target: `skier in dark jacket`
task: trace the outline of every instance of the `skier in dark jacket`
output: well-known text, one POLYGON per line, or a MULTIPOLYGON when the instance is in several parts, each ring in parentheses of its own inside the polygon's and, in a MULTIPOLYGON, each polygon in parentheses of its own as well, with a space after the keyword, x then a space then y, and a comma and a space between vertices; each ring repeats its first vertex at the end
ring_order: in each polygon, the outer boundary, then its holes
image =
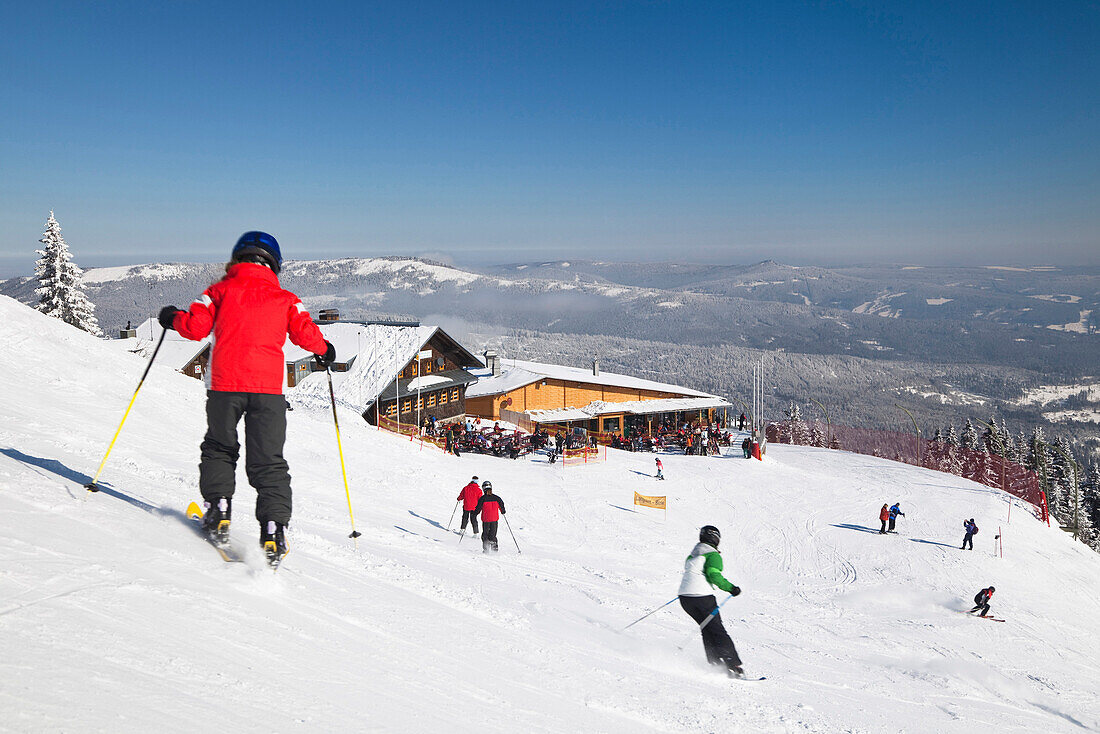
POLYGON ((484 493, 477 501, 475 512, 475 516, 480 514, 482 518, 482 536, 483 552, 498 552, 497 531, 500 515, 507 514, 502 500, 493 493, 491 482, 487 480, 482 483, 481 487, 484 493))
POLYGON ((465 530, 468 520, 471 524, 473 537, 477 537, 478 533, 478 525, 476 513, 478 505, 478 500, 482 494, 482 490, 478 483, 478 476, 473 476, 471 481, 465 485, 456 499, 463 502, 463 511, 460 529, 460 532, 465 530))
POLYGON ((722 575, 723 563, 717 548, 721 537, 718 528, 708 525, 700 529, 699 541, 685 561, 684 572, 678 594, 681 606, 700 627, 707 661, 713 665, 725 665, 731 677, 744 677, 742 664, 734 644, 723 626, 713 588, 717 588, 734 596, 740 595, 741 590, 722 575))
POLYGON ((969 543, 969 549, 973 551, 973 535, 978 533, 978 529, 973 518, 968 520, 964 521, 964 527, 965 533, 961 549, 966 549, 969 543))
POLYGON ((290 477, 283 453, 286 433, 285 362, 283 347, 288 335, 293 343, 315 354, 318 365, 325 369, 335 361, 335 349, 324 338, 298 297, 280 287, 278 277, 282 260, 279 245, 273 236, 253 230, 241 236, 233 249, 224 278, 207 288, 186 312, 169 305, 160 310, 158 320, 165 329, 173 329, 188 339, 199 340, 214 332, 206 408, 208 430, 201 445, 199 486, 206 505, 203 527, 216 543, 228 542, 235 472, 240 449, 236 425, 245 417, 246 471, 250 483, 258 491, 255 515, 260 524, 261 541, 270 563, 277 564, 287 550, 284 531, 290 520, 292 508, 290 477))
POLYGON ((896 518, 899 516, 905 516, 905 514, 900 511, 900 503, 896 503, 889 508, 889 531, 894 531, 896 518))
POLYGON ((742 447, 744 458, 748 459, 751 458, 752 444, 751 438, 747 437, 742 441, 742 447))
POLYGON ((885 502, 880 511, 879 517, 881 522, 881 528, 878 534, 886 534, 887 530, 887 522, 891 519, 889 507, 885 502))
POLYGON ((975 606, 967 613, 973 613, 981 609, 981 616, 987 616, 990 608, 989 602, 992 596, 995 591, 995 587, 991 586, 980 591, 974 596, 975 606))

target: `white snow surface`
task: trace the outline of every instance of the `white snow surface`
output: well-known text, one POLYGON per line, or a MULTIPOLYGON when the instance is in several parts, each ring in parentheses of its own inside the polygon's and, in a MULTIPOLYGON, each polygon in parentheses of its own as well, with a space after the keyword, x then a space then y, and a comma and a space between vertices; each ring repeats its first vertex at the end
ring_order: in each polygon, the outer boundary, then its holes
POLYGON ((0 730, 26 732, 359 731, 528 732, 1082 732, 1100 727, 1099 556, 1015 506, 1008 525, 1006 496, 965 480, 880 459, 806 447, 771 446, 765 461, 664 455, 665 483, 652 480, 653 456, 609 451, 607 462, 578 468, 476 456, 454 457, 369 427, 352 411, 340 411, 340 425, 360 548, 354 547, 330 411, 302 407, 290 413, 286 454, 294 478, 295 514, 288 538, 292 551, 276 575, 259 559, 251 491, 240 469, 232 535, 249 556, 245 564, 226 564, 194 533, 181 513, 196 494, 198 446, 204 432, 204 391, 199 382, 156 364, 145 381, 93 495, 81 487, 98 465, 146 364, 143 360, 6 298, 0 298, 0 337, 18 353, 33 353, 44 368, 13 372, 0 407, 0 659, 0 730), (674 603, 623 633, 625 625, 674 597, 683 561, 705 522, 722 528, 726 575, 744 590, 721 610, 750 674, 768 676, 759 683, 732 682, 706 665, 694 625, 674 603), (484 556, 478 544, 446 530, 458 490, 474 474, 491 481, 504 500, 521 555, 502 522, 500 554, 484 556), (992 609, 1006 624, 966 617, 974 592, 990 583, 997 587, 992 609), (882 502, 901 502, 900 535, 878 536, 876 516, 882 502), (631 506, 633 492, 669 495, 668 514, 631 506), (959 550, 963 517, 982 527, 973 552, 959 550), (1005 556, 991 554, 997 527, 1005 532, 1005 556))

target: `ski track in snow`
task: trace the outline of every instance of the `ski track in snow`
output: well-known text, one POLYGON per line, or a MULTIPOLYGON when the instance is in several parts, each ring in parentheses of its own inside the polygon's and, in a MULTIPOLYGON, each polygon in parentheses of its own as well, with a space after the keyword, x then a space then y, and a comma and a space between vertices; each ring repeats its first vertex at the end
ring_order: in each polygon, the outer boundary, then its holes
POLYGON ((228 731, 409 730, 563 732, 970 732, 1095 731, 1100 723, 1097 622, 1100 558, 1016 507, 1009 526, 1002 494, 963 480, 878 459, 804 447, 772 446, 765 462, 723 457, 662 456, 668 481, 652 482, 652 455, 610 451, 606 464, 565 468, 537 456, 517 461, 465 455, 459 459, 368 427, 350 410, 340 416, 359 544, 353 546, 330 412, 302 404, 289 415, 287 451, 296 494, 289 557, 276 575, 267 569, 258 546, 251 490, 240 470, 232 535, 246 562, 227 565, 198 538, 182 511, 196 494, 198 447, 204 430, 203 389, 199 382, 154 365, 101 476, 101 493, 84 492, 144 368, 144 362, 4 298, 0 300, 0 335, 50 367, 19 373, 0 407, 0 560, 0 731, 195 731, 197 714, 228 731), (722 618, 757 683, 730 681, 706 665, 694 626, 675 602, 624 633, 621 628, 674 596, 684 558, 705 522, 721 527, 727 575, 744 593, 723 606, 722 618), (522 555, 501 521, 499 555, 482 555, 480 540, 446 530, 457 492, 473 473, 492 482, 505 501, 522 555), (994 613, 1009 622, 995 625, 961 615, 977 588, 995 583, 994 613), (883 502, 902 503, 897 535, 878 536, 877 512, 883 502), (669 495, 668 514, 631 506, 634 491, 669 495), (959 550, 962 518, 975 516, 981 528, 973 552, 959 550), (1005 527, 1005 559, 990 554, 997 525, 1005 527))

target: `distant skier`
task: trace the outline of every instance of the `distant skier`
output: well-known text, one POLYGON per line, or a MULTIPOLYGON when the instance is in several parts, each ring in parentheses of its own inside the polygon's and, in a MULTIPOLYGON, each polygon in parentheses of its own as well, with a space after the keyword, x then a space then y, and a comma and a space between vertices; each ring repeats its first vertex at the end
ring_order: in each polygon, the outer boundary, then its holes
POLYGON ((900 503, 896 503, 889 508, 889 525, 888 530, 894 533, 896 519, 899 515, 905 517, 904 513, 900 511, 900 503))
POLYGON ((478 524, 476 515, 476 511, 478 506, 478 500, 482 494, 482 490, 478 483, 478 476, 473 476, 471 481, 461 489, 456 501, 463 501, 463 511, 460 529, 460 532, 464 531, 469 520, 472 527, 472 533, 475 538, 478 534, 478 524))
POLYGON ((751 458, 752 454, 752 441, 750 437, 746 437, 742 442, 742 448, 745 460, 751 458))
POLYGON ((481 487, 484 493, 477 501, 475 515, 480 514, 482 518, 482 537, 483 553, 488 553, 491 549, 494 553, 498 551, 497 532, 499 520, 499 515, 506 514, 504 503, 498 496, 494 495, 491 482, 487 480, 482 483, 481 487))
POLYGON ((678 594, 680 603, 685 612, 700 626, 707 661, 714 665, 725 665, 731 677, 744 677, 741 661, 734 645, 723 625, 713 590, 714 586, 737 597, 742 591, 722 575, 723 563, 718 548, 721 536, 717 527, 708 525, 700 528, 699 541, 685 561, 684 572, 678 594))
POLYGON ((890 511, 887 504, 884 503, 880 511, 881 528, 878 534, 887 534, 887 524, 890 519, 890 511))
POLYGON ((243 415, 245 419, 247 477, 257 492, 255 517, 260 522, 260 541, 271 563, 276 564, 287 551, 284 530, 291 518, 292 496, 288 466, 283 456, 286 433, 286 400, 282 391, 287 378, 283 348, 288 335, 293 343, 314 353, 318 365, 325 369, 335 361, 335 349, 324 338, 298 297, 280 287, 278 277, 282 261, 280 247, 273 236, 253 230, 241 236, 232 250, 225 277, 205 290, 186 312, 168 305, 159 312, 159 323, 189 339, 201 340, 214 331, 206 406, 207 431, 201 446, 199 486, 207 507, 202 525, 213 541, 227 543, 236 466, 240 450, 236 427, 243 415))
POLYGON ((655 459, 657 472, 656 477, 659 480, 664 480, 665 478, 663 474, 663 466, 661 461, 659 457, 655 459))
POLYGON ((965 533, 961 549, 966 549, 969 544, 969 550, 973 550, 973 535, 978 534, 978 529, 973 518, 968 520, 964 521, 964 527, 965 533))
POLYGON ((738 419, 738 430, 743 431, 745 427, 747 420, 747 416, 743 412, 738 419))
POLYGON ((973 613, 981 609, 980 616, 987 617, 990 607, 989 602, 992 596, 995 591, 995 587, 991 586, 983 589, 974 596, 975 606, 967 613, 973 613))

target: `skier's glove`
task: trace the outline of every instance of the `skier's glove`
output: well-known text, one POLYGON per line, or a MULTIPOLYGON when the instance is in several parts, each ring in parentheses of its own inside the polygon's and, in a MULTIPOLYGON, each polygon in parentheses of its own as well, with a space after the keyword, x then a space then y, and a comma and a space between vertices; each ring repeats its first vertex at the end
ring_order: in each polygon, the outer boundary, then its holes
POLYGON ((732 586, 729 592, 731 596, 737 596, 741 593, 741 589, 740 588, 736 586, 732 586))
POLYGON ((173 324, 175 316, 181 310, 174 306, 166 306, 161 309, 157 320, 164 329, 174 329, 173 324))
POLYGON ((326 341, 326 350, 324 354, 315 354, 315 360, 319 367, 326 370, 330 365, 334 363, 336 358, 336 352, 334 346, 330 343, 326 341))

